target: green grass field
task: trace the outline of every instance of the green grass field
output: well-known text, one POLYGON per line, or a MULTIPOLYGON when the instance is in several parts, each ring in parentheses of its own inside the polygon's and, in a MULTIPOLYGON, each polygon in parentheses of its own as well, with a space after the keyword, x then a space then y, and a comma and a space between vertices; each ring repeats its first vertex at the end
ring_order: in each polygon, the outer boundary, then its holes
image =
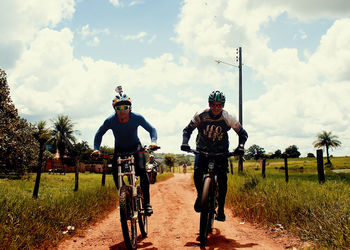
MULTIPOLYGON (((87 226, 96 221, 102 218, 109 212, 116 207, 116 203, 118 199, 118 194, 111 175, 106 175, 106 183, 104 187, 101 186, 102 175, 98 174, 82 173, 79 174, 79 190, 74 193, 74 174, 59 175, 59 174, 52 175, 45 173, 42 175, 38 199, 33 199, 32 195, 35 179, 35 174, 28 175, 25 179, 17 180, 0 179, 0 249, 27 249, 51 247, 69 235, 70 231, 66 227, 74 227, 73 233, 79 232, 87 226)), ((171 173, 165 173, 157 176, 157 181, 165 180, 173 176, 171 173)))
MULTIPOLYGON (((287 230, 293 232, 303 239, 311 241, 315 243, 316 248, 333 249, 350 249, 350 173, 335 173, 326 168, 326 181, 323 185, 318 183, 316 164, 316 158, 288 159, 289 175, 289 183, 285 182, 284 171, 279 169, 285 165, 282 159, 268 160, 266 166, 266 179, 261 178, 261 165, 255 161, 245 161, 244 166, 244 174, 237 174, 237 161, 233 162, 234 171, 233 175, 229 174, 228 183, 227 205, 231 207, 235 215, 239 216, 248 221, 252 221, 273 227, 273 225, 280 224, 287 230)), ((21 180, 0 179, 0 249, 14 249, 23 248, 27 249, 51 247, 66 237, 70 233, 64 234, 69 226, 74 226, 74 233, 78 232, 95 221, 99 220, 115 207, 118 199, 111 174, 107 175, 105 187, 101 187, 101 175, 85 173, 79 175, 79 192, 73 192, 74 186, 74 174, 61 175, 57 174, 51 175, 43 173, 38 199, 31 198, 36 175, 32 174, 21 180)), ((350 168, 350 157, 331 158, 334 169, 350 168)), ((162 181, 172 177, 172 173, 165 173, 157 176, 157 181, 162 181)))
MULTIPOLYGON (((280 224, 286 229, 297 234, 300 238, 311 241, 315 243, 316 248, 335 249, 350 249, 350 173, 342 173, 338 174, 326 169, 325 173, 326 177, 326 182, 319 185, 316 164, 316 159, 303 158, 301 159, 288 159, 289 177, 289 183, 285 182, 285 171, 278 169, 284 165, 283 159, 267 161, 266 178, 262 178, 260 165, 254 161, 248 161, 244 163, 244 175, 238 175, 236 167, 233 175, 229 174, 228 183, 227 205, 231 206, 234 214, 247 220, 256 222, 273 227, 273 225, 280 224)), ((341 157, 337 158, 332 158, 333 168, 348 168, 350 161, 350 157, 341 157)), ((238 166, 235 161, 234 166, 238 166)))

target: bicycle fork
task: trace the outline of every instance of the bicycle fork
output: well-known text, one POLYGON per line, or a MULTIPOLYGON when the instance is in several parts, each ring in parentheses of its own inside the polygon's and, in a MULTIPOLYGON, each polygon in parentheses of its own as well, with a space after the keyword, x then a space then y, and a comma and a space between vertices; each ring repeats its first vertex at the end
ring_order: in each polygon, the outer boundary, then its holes
POLYGON ((131 205, 133 215, 130 215, 132 220, 137 220, 138 214, 138 197, 136 183, 134 158, 133 154, 125 159, 122 160, 119 156, 117 160, 118 168, 118 186, 120 187, 124 184, 123 177, 126 176, 128 177, 129 186, 132 190, 131 205), (128 165, 130 166, 130 172, 122 172, 122 168, 121 168, 123 160, 125 162, 130 162, 128 163, 130 164, 125 164, 125 168, 128 165))

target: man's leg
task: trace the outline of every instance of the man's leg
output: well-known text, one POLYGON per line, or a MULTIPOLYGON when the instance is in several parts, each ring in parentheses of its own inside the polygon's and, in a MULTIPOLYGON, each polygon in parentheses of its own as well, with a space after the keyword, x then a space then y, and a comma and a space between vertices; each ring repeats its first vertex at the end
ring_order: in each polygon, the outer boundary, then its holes
POLYGON ((225 221, 225 215, 224 211, 225 201, 227 190, 227 173, 225 172, 221 172, 223 173, 219 173, 217 177, 219 191, 218 204, 218 213, 216 217, 217 220, 221 221, 225 221))
POLYGON ((115 162, 114 160, 112 163, 112 174, 115 185, 117 189, 119 189, 118 184, 118 168, 116 163, 115 162))

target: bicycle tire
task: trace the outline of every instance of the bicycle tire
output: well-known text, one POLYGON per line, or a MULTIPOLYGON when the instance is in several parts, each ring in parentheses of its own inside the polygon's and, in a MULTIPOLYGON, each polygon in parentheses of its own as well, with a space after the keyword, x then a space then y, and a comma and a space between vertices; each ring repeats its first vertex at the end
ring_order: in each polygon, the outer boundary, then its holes
POLYGON ((144 200, 142 190, 140 186, 137 186, 137 189, 138 195, 140 198, 138 200, 138 209, 139 207, 138 216, 138 221, 140 230, 142 237, 143 238, 145 238, 147 236, 148 230, 148 223, 147 216, 145 212, 144 204, 144 200))
POLYGON ((210 219, 210 215, 212 212, 210 208, 210 196, 211 182, 211 178, 207 177, 204 180, 202 192, 201 203, 200 224, 200 244, 201 246, 205 246, 207 242, 207 238, 209 230, 210 219))
POLYGON ((155 184, 156 180, 156 176, 155 173, 152 173, 152 180, 151 184, 155 184))
POLYGON ((136 249, 137 247, 137 236, 136 219, 133 219, 133 214, 132 193, 129 187, 125 185, 121 187, 120 192, 119 202, 120 208, 120 218, 122 229, 125 244, 127 249, 136 249))

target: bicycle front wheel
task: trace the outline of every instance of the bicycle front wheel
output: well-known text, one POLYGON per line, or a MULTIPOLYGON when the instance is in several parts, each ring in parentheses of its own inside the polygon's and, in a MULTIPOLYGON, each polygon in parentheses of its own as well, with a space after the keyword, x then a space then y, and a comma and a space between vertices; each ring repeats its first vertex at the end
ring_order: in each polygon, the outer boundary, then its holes
POLYGON ((204 181, 201 200, 201 204, 200 225, 200 242, 201 246, 205 246, 206 242, 207 244, 207 239, 208 233, 211 227, 211 218, 213 217, 212 213, 212 209, 210 207, 210 196, 211 182, 211 178, 207 177, 204 181))
POLYGON ((127 186, 125 185, 121 187, 120 192, 119 202, 120 206, 120 218, 122 229, 125 244, 127 249, 136 249, 137 247, 137 237, 136 218, 134 218, 134 214, 132 200, 132 194, 131 189, 127 186))
POLYGON ((141 234, 144 239, 147 235, 148 231, 148 224, 147 217, 144 205, 144 199, 142 191, 140 186, 137 186, 138 198, 139 196, 138 202, 138 206, 139 210, 138 215, 138 221, 141 234))

